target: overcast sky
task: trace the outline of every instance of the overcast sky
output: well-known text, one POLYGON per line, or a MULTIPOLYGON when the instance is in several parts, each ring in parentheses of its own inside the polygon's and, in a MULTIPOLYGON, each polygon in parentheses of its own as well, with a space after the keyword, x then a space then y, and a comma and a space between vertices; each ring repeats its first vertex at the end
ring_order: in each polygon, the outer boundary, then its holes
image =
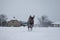
POLYGON ((36 15, 35 20, 37 20, 37 18, 41 17, 43 15, 47 15, 48 16, 50 20, 56 21, 60 21, 60 0, 0 0, 0 14, 6 14, 7 15, 9 19, 13 18, 15 15, 16 19, 21 19, 19 20, 26 21, 28 19, 29 15, 35 15, 35 17, 36 15))

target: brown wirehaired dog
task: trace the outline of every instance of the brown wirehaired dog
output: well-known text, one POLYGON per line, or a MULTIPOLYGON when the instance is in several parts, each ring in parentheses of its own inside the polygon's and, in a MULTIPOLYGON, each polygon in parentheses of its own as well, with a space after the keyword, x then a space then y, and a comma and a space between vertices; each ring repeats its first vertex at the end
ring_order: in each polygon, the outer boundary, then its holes
POLYGON ((34 25, 34 17, 36 16, 31 17, 33 16, 29 16, 28 23, 28 30, 31 29, 31 32, 34 25))

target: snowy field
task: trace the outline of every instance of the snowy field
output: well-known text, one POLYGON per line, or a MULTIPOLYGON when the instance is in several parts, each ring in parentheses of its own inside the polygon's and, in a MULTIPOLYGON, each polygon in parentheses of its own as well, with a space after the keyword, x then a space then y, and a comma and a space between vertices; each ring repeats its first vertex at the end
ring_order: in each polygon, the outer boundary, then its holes
POLYGON ((60 40, 60 28, 56 27, 34 27, 32 31, 28 31, 27 28, 28 27, 0 27, 0 40, 60 40))

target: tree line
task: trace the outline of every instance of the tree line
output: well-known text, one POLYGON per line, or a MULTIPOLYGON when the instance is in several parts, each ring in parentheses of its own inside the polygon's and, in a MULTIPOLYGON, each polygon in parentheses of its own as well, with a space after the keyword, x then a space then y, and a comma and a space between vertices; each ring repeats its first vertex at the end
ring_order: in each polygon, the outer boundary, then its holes
MULTIPOLYGON (((50 24, 54 23, 50 20, 49 20, 48 16, 45 15, 41 16, 39 19, 38 17, 39 25, 42 27, 47 27, 52 25, 50 24)), ((3 14, 0 14, 0 26, 6 26, 7 20, 8 19, 7 15, 3 14)), ((28 23, 24 23, 24 21, 22 25, 26 24, 28 23)), ((21 21, 21 23, 22 23, 22 22, 21 21)))

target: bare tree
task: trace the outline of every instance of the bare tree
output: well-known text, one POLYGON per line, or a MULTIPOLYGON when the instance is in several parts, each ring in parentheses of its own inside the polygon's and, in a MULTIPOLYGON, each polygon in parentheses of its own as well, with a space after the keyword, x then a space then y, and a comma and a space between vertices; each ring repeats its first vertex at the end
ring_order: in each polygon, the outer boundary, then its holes
POLYGON ((48 19, 48 16, 44 15, 40 18, 38 18, 40 25, 40 26, 45 27, 51 26, 52 21, 48 19))
POLYGON ((4 14, 0 14, 0 24, 1 26, 6 22, 7 18, 8 17, 4 14))

